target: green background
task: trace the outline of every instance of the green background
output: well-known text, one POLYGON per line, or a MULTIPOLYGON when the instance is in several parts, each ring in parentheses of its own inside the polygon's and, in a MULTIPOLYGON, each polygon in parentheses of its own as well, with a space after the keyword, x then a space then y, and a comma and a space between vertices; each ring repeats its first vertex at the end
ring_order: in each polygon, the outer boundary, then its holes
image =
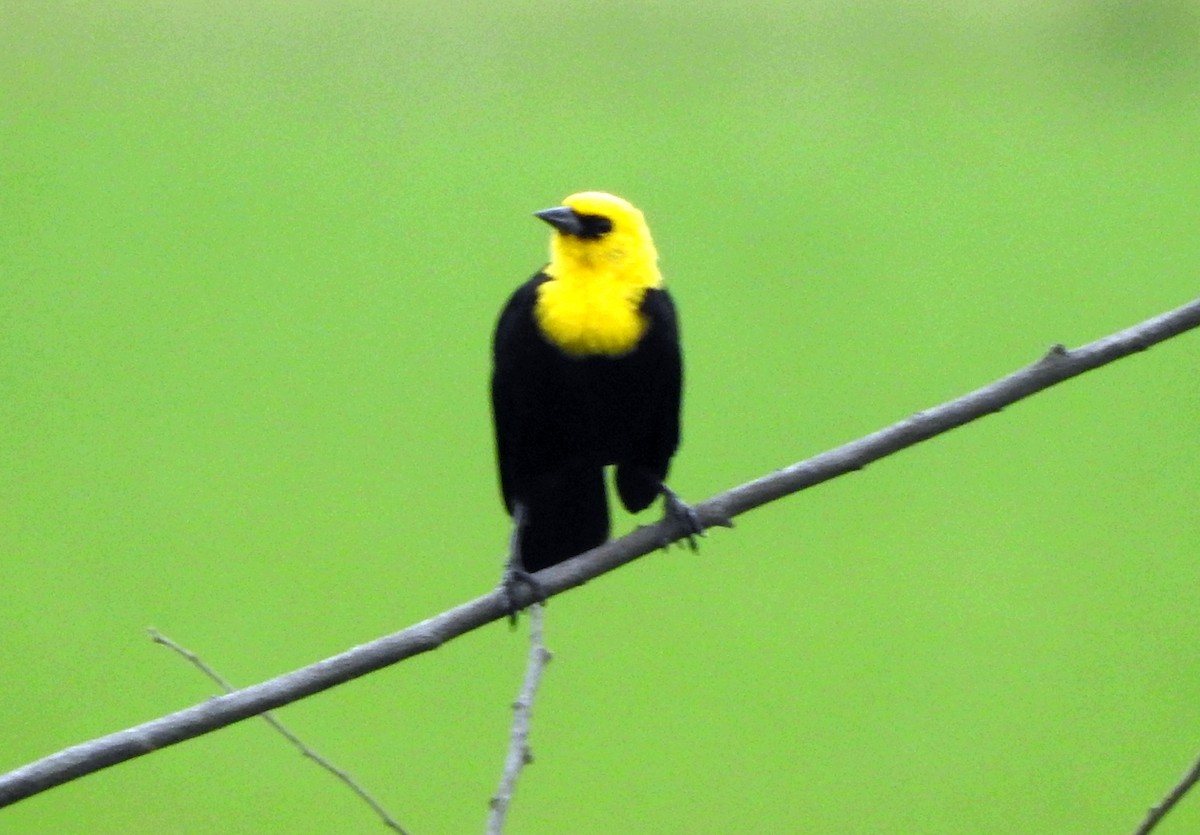
MULTIPOLYGON (((195 670, 145 637, 150 625, 197 651, 237 684, 251 684, 423 619, 494 587, 508 533, 496 486, 486 389, 490 330, 507 293, 543 263, 548 230, 529 215, 580 189, 613 190, 645 209, 682 315, 688 370, 684 440, 671 483, 693 501, 879 428, 1032 362, 1055 342, 1078 345, 1195 298, 1200 280, 1200 11, 1188 2, 771 3, 43 2, 2 0, 0 37, 0 770, 201 701, 213 691, 195 670)), ((535 763, 521 779, 510 832, 1127 833, 1200 752, 1200 558, 1199 334, 1189 334, 842 479, 751 513, 689 552, 657 553, 549 604, 546 641, 556 653, 535 710, 535 763)), ((282 710, 280 718, 379 797, 414 834, 481 831, 500 768, 526 640, 497 623, 424 656, 282 710)), ((383 832, 369 810, 258 722, 248 722, 71 783, 0 812, 4 833, 383 832)), ((1200 832, 1200 797, 1189 798, 1160 832, 1200 832)))

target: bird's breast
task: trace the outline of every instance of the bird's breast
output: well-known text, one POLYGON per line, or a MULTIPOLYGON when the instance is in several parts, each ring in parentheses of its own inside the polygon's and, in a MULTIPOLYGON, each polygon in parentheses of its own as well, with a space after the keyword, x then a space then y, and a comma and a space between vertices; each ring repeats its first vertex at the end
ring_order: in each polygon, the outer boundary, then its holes
POLYGON ((593 280, 568 282, 553 278, 540 285, 534 311, 538 328, 547 340, 572 357, 600 356, 619 357, 633 350, 646 331, 647 322, 639 307, 646 289, 623 286, 617 283, 593 280))

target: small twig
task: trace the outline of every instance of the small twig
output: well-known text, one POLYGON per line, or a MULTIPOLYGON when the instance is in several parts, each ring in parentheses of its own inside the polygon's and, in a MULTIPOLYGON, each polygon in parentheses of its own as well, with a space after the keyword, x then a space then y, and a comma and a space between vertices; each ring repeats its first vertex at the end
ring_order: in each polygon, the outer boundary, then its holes
POLYGON ((533 762, 533 756, 528 743, 533 705, 540 679, 546 664, 553 656, 545 647, 543 641, 543 625, 544 609, 542 604, 535 603, 529 608, 530 638, 530 647, 527 667, 523 683, 517 699, 513 704, 514 715, 510 742, 498 790, 491 800, 487 828, 488 835, 498 835, 502 832, 507 811, 512 799, 517 780, 524 766, 533 762))
POLYGON ((1197 759, 1183 777, 1159 803, 1150 809, 1145 819, 1136 831, 1134 835, 1148 835, 1166 815, 1170 812, 1195 785, 1200 782, 1200 759, 1197 759))
MULTIPOLYGON (((406 831, 388 813, 379 803, 346 772, 335 766, 308 746, 274 717, 274 713, 268 711, 259 715, 263 719, 297 748, 301 754, 332 774, 347 786, 372 808, 386 826, 402 835, 407 835, 406 831)), ((195 653, 180 645, 153 628, 147 629, 153 641, 174 651, 192 664, 227 693, 236 691, 234 687, 195 653)))

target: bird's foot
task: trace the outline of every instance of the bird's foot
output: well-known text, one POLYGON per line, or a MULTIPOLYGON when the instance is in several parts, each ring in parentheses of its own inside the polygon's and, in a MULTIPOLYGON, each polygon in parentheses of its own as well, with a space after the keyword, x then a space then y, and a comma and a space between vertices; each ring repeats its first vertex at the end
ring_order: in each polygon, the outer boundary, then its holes
POLYGON ((705 536, 705 528, 694 508, 685 502, 672 490, 664 484, 660 488, 664 502, 664 518, 671 520, 677 528, 683 530, 681 535, 668 534, 663 543, 664 548, 674 541, 681 538, 686 539, 687 545, 693 552, 699 551, 696 538, 705 536))
POLYGON ((533 599, 530 603, 544 603, 547 598, 545 590, 532 574, 524 569, 521 559, 521 541, 526 522, 527 514, 526 506, 521 502, 516 502, 512 509, 513 525, 510 537, 508 557, 499 590, 501 592, 511 627, 515 629, 519 608, 516 603, 516 594, 519 586, 524 586, 531 594, 533 599))
POLYGON ((532 574, 510 561, 506 568, 499 587, 511 627, 515 628, 519 611, 524 607, 517 607, 517 595, 518 587, 524 586, 533 598, 528 605, 535 603, 544 603, 547 597, 544 587, 532 574))

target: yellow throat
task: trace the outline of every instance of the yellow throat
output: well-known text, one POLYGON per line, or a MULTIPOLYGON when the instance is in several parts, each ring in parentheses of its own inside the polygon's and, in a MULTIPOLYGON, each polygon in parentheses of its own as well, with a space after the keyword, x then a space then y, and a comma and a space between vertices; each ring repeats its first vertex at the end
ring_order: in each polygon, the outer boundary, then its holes
POLYGON ((543 271, 550 278, 539 286, 534 311, 539 328, 546 337, 565 352, 575 356, 601 355, 620 356, 632 350, 644 334, 648 323, 639 308, 646 290, 663 286, 663 280, 657 266, 657 254, 643 213, 622 198, 600 192, 582 192, 566 198, 562 203, 579 215, 607 219, 612 228, 598 237, 581 237, 555 230, 551 236, 549 265, 543 271))

